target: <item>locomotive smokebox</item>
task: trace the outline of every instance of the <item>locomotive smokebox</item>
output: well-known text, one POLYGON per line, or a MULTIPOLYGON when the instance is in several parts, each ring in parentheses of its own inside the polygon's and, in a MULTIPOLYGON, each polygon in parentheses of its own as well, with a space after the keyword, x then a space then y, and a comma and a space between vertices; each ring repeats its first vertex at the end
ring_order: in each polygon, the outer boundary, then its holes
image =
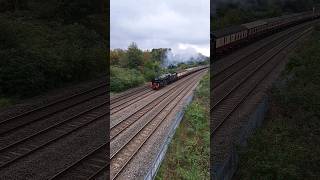
POLYGON ((178 78, 177 73, 166 73, 168 74, 164 74, 158 77, 157 77, 151 81, 151 85, 152 89, 156 90, 161 88, 177 80, 178 78))

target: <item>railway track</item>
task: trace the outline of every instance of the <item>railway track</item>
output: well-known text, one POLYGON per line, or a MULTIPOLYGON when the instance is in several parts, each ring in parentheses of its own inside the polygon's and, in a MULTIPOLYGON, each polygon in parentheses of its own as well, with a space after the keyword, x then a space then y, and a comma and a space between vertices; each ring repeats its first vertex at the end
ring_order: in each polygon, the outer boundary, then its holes
POLYGON ((89 152, 82 158, 76 161, 72 164, 63 169, 54 176, 49 179, 52 180, 60 180, 64 179, 69 180, 69 179, 88 180, 93 180, 105 173, 104 177, 108 177, 109 169, 108 171, 109 164, 107 160, 106 154, 108 153, 109 146, 108 142, 107 142, 89 152))
POLYGON ((280 62, 275 62, 274 57, 280 53, 284 49, 290 46, 294 42, 307 33, 311 30, 310 28, 301 32, 301 30, 294 35, 292 35, 284 41, 277 46, 273 48, 267 52, 257 60, 253 61, 240 71, 236 72, 233 77, 226 82, 224 82, 224 87, 217 87, 213 93, 216 98, 215 98, 211 107, 211 120, 212 126, 211 137, 214 136, 221 126, 226 122, 229 117, 239 106, 251 93, 269 74, 280 62))
POLYGON ((107 84, 103 84, 88 90, 84 91, 74 95, 64 98, 58 100, 48 104, 31 110, 13 117, 0 121, 0 137, 7 133, 37 121, 41 120, 54 114, 65 110, 66 109, 71 108, 75 106, 91 99, 102 95, 107 93, 106 92, 107 84))
MULTIPOLYGON (((143 124, 138 123, 136 127, 134 127, 135 131, 130 134, 130 138, 124 140, 120 146, 121 147, 115 147, 111 145, 111 150, 110 154, 111 162, 111 170, 110 174, 112 179, 116 179, 118 176, 124 169, 131 160, 144 144, 152 135, 157 129, 163 121, 170 113, 182 98, 186 95, 199 79, 202 75, 204 71, 201 71, 183 79, 170 89, 169 89, 167 93, 161 95, 159 99, 152 102, 146 105, 146 109, 149 109, 149 111, 144 110, 137 113, 138 116, 135 122, 136 123, 139 118, 141 122, 141 116, 144 116, 144 120, 143 124), (190 83, 183 83, 187 81, 190 83), (150 109, 154 109, 151 112, 150 109)), ((116 138, 118 131, 115 131, 115 135, 111 133, 111 137, 116 138)), ((117 127, 116 125, 112 127, 117 127)))
POLYGON ((214 76, 213 81, 212 79, 213 88, 217 88, 237 72, 243 68, 248 64, 255 60, 267 52, 275 46, 294 34, 304 29, 312 24, 314 22, 310 22, 296 27, 292 27, 289 31, 280 32, 277 37, 271 39, 267 42, 261 42, 264 43, 264 44, 258 48, 253 50, 252 52, 239 58, 235 58, 235 60, 229 64, 226 65, 226 67, 217 66, 213 65, 212 72, 212 76, 214 76))
MULTIPOLYGON (((98 121, 105 121, 104 119, 109 116, 107 94, 107 84, 103 83, 95 87, 67 97, 62 98, 50 103, 15 116, 1 121, 0 132, 0 139, 3 143, 9 134, 15 133, 19 129, 26 129, 30 128, 28 125, 43 121, 59 113, 90 101, 93 99, 100 99, 104 102, 79 112, 61 121, 60 120, 53 123, 42 129, 32 129, 32 132, 27 134, 23 133, 15 137, 15 139, 6 144, 2 144, 0 147, 0 171, 15 163, 18 163, 19 160, 30 156, 36 152, 41 150, 59 141, 76 132, 83 130, 91 124, 98 121)), ((112 102, 117 104, 118 106, 127 102, 126 98, 140 95, 149 91, 147 87, 137 88, 112 98, 112 102)), ((104 157, 104 162, 107 162, 104 157)))
POLYGON ((50 126, 44 129, 29 136, 22 138, 15 142, 0 149, 0 170, 5 167, 15 162, 20 159, 25 157, 61 139, 74 132, 84 128, 89 125, 89 124, 100 120, 104 117, 108 116, 109 112, 105 110, 107 107, 107 102, 100 104, 93 108, 87 110, 69 118, 63 121, 50 126))
MULTIPOLYGON (((67 97, 62 98, 55 101, 29 111, 25 112, 13 117, 0 121, 0 141, 4 143, 0 147, 0 172, 14 164, 19 164, 20 160, 32 156, 38 152, 45 150, 50 146, 55 146, 71 135, 82 132, 92 124, 100 124, 105 121, 110 114, 107 108, 111 111, 111 115, 116 113, 140 100, 156 93, 146 86, 139 87, 111 97, 109 102, 107 99, 107 93, 106 91, 108 84, 99 84, 98 86, 67 97), (55 120, 57 115, 66 112, 68 110, 76 111, 73 115, 72 113, 66 118, 62 118, 55 120), (41 122, 44 128, 33 128, 34 124, 41 122), (78 109, 88 107, 83 104, 92 104, 92 106, 81 111, 78 109), (15 139, 9 141, 13 133, 15 139), (48 120, 52 121, 49 123, 42 123, 48 120), (28 134, 23 132, 28 130, 28 134), (95 99, 100 101, 93 101, 95 99), (110 108, 108 105, 110 101, 110 108)), ((91 149, 79 158, 74 160, 66 166, 58 171, 48 179, 68 179, 75 176, 79 179, 93 179, 107 177, 109 172, 109 164, 106 164, 107 160, 104 154, 108 154, 106 146, 109 146, 109 142, 104 142, 98 147, 91 149)), ((169 88, 167 93, 173 92, 173 88, 169 88)), ((169 95, 162 95, 162 100, 169 95)), ((180 83, 185 82, 185 77, 180 83)), ((147 108, 142 109, 146 113, 147 108)))
POLYGON ((127 117, 127 118, 117 122, 118 123, 112 124, 111 125, 110 134, 110 138, 111 140, 118 136, 119 134, 125 130, 133 123, 143 116, 152 109, 159 105, 161 103, 166 100, 167 97, 173 93, 176 89, 178 87, 186 83, 188 79, 180 79, 182 80, 177 82, 177 83, 170 87, 165 91, 164 91, 152 101, 151 101, 140 108, 134 113, 127 117))
MULTIPOLYGON (((92 99, 108 95, 107 94, 107 84, 103 83, 95 87, 67 97, 62 98, 50 103, 31 110, 10 118, 0 121, 0 137, 4 137, 8 133, 15 131, 20 128, 23 128, 31 124, 49 117, 53 115, 64 111, 72 108, 76 106, 89 101, 92 99)), ((151 91, 146 86, 141 88, 137 88, 112 98, 110 101, 112 108, 118 108, 123 104, 124 104, 130 100, 125 99, 129 97, 132 98, 136 98, 136 96, 140 96, 147 93, 151 91)))
POLYGON ((131 105, 147 97, 152 95, 158 91, 155 91, 151 89, 151 88, 147 86, 143 86, 143 87, 136 88, 135 92, 139 91, 140 90, 141 92, 134 94, 131 95, 127 97, 122 101, 121 100, 117 102, 112 102, 112 99, 111 102, 110 111, 111 115, 112 115, 131 105))
MULTIPOLYGON (((89 90, 84 91, 80 93, 61 99, 49 104, 32 110, 27 112, 8 119, 2 121, 1 127, 1 131, 0 136, 2 140, 6 139, 6 135, 12 133, 10 132, 15 132, 19 129, 28 129, 28 125, 30 125, 39 121, 44 121, 50 117, 59 113, 67 110, 89 101, 93 99, 104 99, 106 105, 109 102, 107 98, 106 88, 106 84, 103 84, 89 90)), ((147 93, 151 90, 144 88, 142 92, 137 92, 137 90, 126 93, 113 99, 113 102, 117 104, 115 107, 112 103, 111 105, 111 110, 129 102, 124 98, 129 97, 129 98, 139 96, 147 93)), ((86 110, 87 108, 81 113, 74 115, 77 116, 82 115, 86 110)), ((26 136, 26 134, 21 134, 21 136, 26 136)), ((32 130, 35 131, 34 127, 32 130)))
MULTIPOLYGON (((222 179, 226 176, 231 176, 235 169, 235 164, 237 164, 236 154, 236 144, 242 144, 252 131, 244 128, 250 126, 255 126, 255 123, 249 120, 248 114, 255 105, 261 96, 260 92, 265 90, 269 86, 285 63, 284 58, 291 48, 294 48, 294 46, 299 39, 310 33, 313 23, 309 23, 289 32, 287 35, 277 38, 282 40, 275 43, 269 42, 275 46, 264 50, 265 51, 261 55, 246 61, 248 64, 235 63, 240 67, 230 68, 235 70, 220 71, 227 74, 219 77, 222 78, 213 85, 210 114, 210 125, 211 151, 212 173, 215 178, 222 179), (228 73, 224 72, 231 71, 228 73)), ((247 57, 253 56, 249 54, 247 57)), ((257 53, 255 50, 253 53, 257 53)))
MULTIPOLYGON (((0 170, 12 164, 18 160, 29 155, 38 150, 68 135, 77 130, 82 129, 91 123, 108 115, 107 106, 108 104, 106 90, 106 84, 103 84, 96 87, 71 96, 66 98, 61 99, 49 104, 8 119, 4 120, 1 127, 2 131, 1 136, 2 141, 6 138, 6 134, 33 123, 43 120, 53 114, 63 111, 65 110, 62 108, 71 108, 86 101, 88 101, 93 98, 105 98, 104 102, 93 107, 85 110, 61 121, 56 122, 43 129, 35 130, 27 135, 21 134, 8 144, 0 146, 0 170), (42 142, 37 144, 36 142, 42 142)), ((113 99, 115 103, 119 102, 126 97, 133 96, 131 95, 137 91, 132 91, 113 99)))

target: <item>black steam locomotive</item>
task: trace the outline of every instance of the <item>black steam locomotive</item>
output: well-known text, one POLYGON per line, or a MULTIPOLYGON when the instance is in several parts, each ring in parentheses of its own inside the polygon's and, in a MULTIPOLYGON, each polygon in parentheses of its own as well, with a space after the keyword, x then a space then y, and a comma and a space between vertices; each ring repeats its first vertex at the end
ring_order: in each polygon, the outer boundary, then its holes
POLYGON ((160 88, 165 86, 177 80, 178 80, 178 74, 176 73, 167 73, 162 75, 158 77, 157 77, 151 81, 151 85, 152 89, 157 90, 155 89, 160 89, 160 88))

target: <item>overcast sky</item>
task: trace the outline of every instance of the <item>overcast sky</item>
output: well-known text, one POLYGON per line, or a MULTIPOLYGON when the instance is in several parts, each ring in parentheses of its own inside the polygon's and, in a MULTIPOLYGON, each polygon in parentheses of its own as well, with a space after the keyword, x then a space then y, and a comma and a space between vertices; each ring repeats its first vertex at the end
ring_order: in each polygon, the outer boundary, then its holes
POLYGON ((140 48, 144 49, 161 48, 171 48, 176 52, 192 51, 201 53, 207 56, 210 56, 210 0, 111 0, 110 12, 111 26, 111 49, 118 48, 126 49, 131 42, 136 42, 140 48))

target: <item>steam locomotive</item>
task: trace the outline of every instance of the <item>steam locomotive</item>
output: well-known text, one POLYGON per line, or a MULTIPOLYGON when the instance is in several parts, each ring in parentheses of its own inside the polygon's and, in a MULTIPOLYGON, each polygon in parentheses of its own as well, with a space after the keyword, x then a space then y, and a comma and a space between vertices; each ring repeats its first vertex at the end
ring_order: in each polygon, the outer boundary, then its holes
POLYGON ((176 73, 178 72, 172 73, 167 73, 155 78, 151 81, 151 88, 155 90, 159 89, 182 78, 191 74, 199 71, 203 69, 205 69, 209 67, 208 65, 204 65, 204 66, 195 67, 183 70, 182 72, 176 73))
POLYGON ((155 89, 160 89, 160 88, 165 86, 177 80, 178 80, 178 74, 176 73, 167 73, 162 75, 158 77, 157 77, 151 81, 151 85, 152 89, 157 90, 155 89))

